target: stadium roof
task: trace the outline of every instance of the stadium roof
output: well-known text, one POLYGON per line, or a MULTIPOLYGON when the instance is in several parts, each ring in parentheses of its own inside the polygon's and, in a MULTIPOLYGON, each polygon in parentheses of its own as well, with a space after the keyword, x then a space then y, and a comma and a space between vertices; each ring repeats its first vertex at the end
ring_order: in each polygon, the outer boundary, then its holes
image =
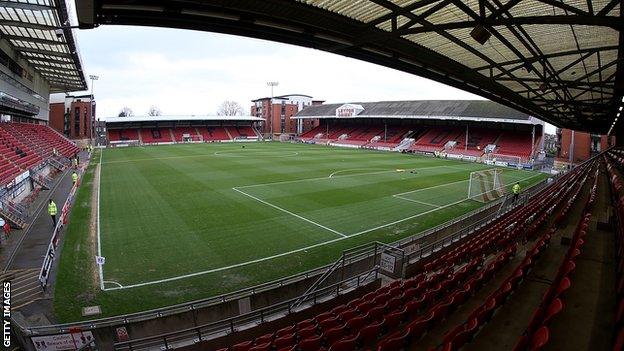
POLYGON ((9 41, 16 51, 25 59, 47 80, 50 85, 52 93, 86 90, 87 86, 85 79, 77 46, 71 29, 65 0, 0 0, 0 37, 9 41), (62 35, 57 35, 57 30, 62 31, 62 35))
POLYGON ((315 48, 380 64, 436 80, 474 93, 509 106, 559 126, 603 133, 608 130, 622 102, 624 87, 623 37, 620 33, 624 27, 621 0, 491 0, 485 1, 435 0, 244 0, 211 2, 199 0, 83 0, 78 2, 79 23, 85 28, 105 24, 146 25, 210 31, 261 38, 315 48))
POLYGON ((409 119, 448 119, 478 121, 533 124, 540 124, 539 121, 526 114, 494 102, 483 100, 418 100, 414 101, 392 101, 341 103, 310 106, 297 113, 293 118, 297 119, 320 118, 386 118, 409 119), (336 110, 344 106, 360 106, 364 109, 356 115, 347 117, 337 115, 336 110))
POLYGON ((250 116, 229 116, 207 115, 174 115, 170 116, 142 116, 120 117, 109 117, 105 118, 105 123, 120 123, 143 122, 160 122, 183 121, 255 121, 263 121, 262 118, 250 116))

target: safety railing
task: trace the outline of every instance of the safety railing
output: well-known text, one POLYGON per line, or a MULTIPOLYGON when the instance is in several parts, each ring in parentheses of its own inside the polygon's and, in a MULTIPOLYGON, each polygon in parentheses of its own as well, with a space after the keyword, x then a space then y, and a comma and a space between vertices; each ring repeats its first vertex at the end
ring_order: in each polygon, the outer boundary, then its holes
MULTIPOLYGON (((115 350, 142 350, 158 348, 166 350, 176 346, 181 346, 176 344, 181 343, 196 342, 209 339, 216 336, 234 332, 270 320, 277 315, 282 316, 297 312, 292 306, 300 297, 287 300, 244 314, 222 320, 168 333, 116 343, 114 346, 115 350)), ((354 276, 319 289, 306 297, 303 302, 306 306, 314 305, 372 282, 377 278, 378 266, 354 276)))
MULTIPOLYGON (((45 290, 47 286, 51 268, 55 258, 60 240, 60 236, 68 219, 72 207, 74 203, 75 196, 80 183, 76 181, 73 185, 61 210, 60 215, 56 224, 43 260, 38 279, 43 290, 45 290)), ((82 176, 85 172, 89 164, 88 160, 77 172, 82 176)))

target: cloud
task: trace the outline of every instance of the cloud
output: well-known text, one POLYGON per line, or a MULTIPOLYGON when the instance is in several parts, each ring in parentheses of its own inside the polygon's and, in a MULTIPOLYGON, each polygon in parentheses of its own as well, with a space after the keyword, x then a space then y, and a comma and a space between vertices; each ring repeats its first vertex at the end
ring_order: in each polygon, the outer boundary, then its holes
POLYGON ((481 97, 417 76, 365 62, 316 50, 261 40, 220 34, 183 30, 142 27, 102 26, 95 29, 77 32, 87 74, 96 74, 101 78, 95 83, 98 117, 116 116, 123 106, 129 106, 137 115, 146 114, 151 105, 156 105, 166 114, 213 114, 224 100, 235 100, 245 107, 251 106, 250 100, 271 95, 266 81, 279 81, 279 86, 274 89, 276 95, 294 93, 306 94, 328 102, 354 102, 388 100, 445 99, 481 99, 481 97))
POLYGON ((170 29, 131 27, 104 27, 78 33, 83 56, 88 74, 97 74, 100 78, 95 84, 95 94, 98 106, 98 117, 115 116, 123 106, 129 106, 138 114, 146 113, 150 105, 157 105, 166 114, 202 114, 214 112, 223 100, 236 100, 244 106, 250 106, 250 100, 271 94, 266 81, 280 81, 274 94, 301 93, 332 102, 417 99, 478 99, 478 96, 412 75, 365 62, 311 49, 259 40, 226 35, 170 29))

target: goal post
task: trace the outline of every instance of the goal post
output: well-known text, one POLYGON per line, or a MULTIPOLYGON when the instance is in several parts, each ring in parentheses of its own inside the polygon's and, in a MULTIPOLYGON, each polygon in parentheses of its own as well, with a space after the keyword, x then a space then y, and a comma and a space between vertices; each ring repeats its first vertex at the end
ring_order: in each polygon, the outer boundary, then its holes
POLYGON ((470 199, 481 202, 486 202, 493 201, 505 195, 505 186, 502 174, 504 169, 486 169, 488 170, 483 170, 471 172, 470 175, 468 187, 468 199, 470 199))

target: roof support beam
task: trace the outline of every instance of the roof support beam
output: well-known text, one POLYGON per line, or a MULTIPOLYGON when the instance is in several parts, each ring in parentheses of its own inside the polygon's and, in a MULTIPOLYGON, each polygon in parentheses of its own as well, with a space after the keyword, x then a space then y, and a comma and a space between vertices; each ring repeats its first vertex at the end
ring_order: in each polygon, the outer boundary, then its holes
POLYGON ((0 33, 0 37, 5 39, 8 40, 25 41, 35 43, 47 45, 66 45, 66 43, 59 41, 44 39, 40 38, 28 37, 9 35, 1 35, 0 33))
POLYGON ((489 19, 485 19, 481 23, 476 20, 457 22, 453 22, 436 25, 435 29, 431 28, 426 28, 420 27, 416 28, 398 29, 400 35, 424 33, 440 30, 446 30, 472 28, 478 24, 482 24, 488 26, 509 26, 549 24, 566 25, 578 25, 599 26, 612 28, 620 31, 624 30, 624 20, 618 17, 608 16, 572 15, 557 15, 553 16, 533 16, 513 17, 489 19))
POLYGON ((25 3, 9 1, 4 0, 0 0, 0 8, 7 8, 20 9, 38 11, 54 10, 56 8, 54 7, 45 5, 37 4, 25 3))
POLYGON ((18 51, 23 52, 27 52, 41 54, 49 56, 62 57, 69 58, 73 57, 69 54, 64 52, 57 52, 53 51, 45 50, 30 48, 16 46, 15 49, 18 51))
POLYGON ((2 20, 2 25, 14 27, 18 27, 35 29, 44 30, 53 30, 58 29, 58 27, 44 24, 31 23, 27 22, 16 21, 6 20, 2 20))

